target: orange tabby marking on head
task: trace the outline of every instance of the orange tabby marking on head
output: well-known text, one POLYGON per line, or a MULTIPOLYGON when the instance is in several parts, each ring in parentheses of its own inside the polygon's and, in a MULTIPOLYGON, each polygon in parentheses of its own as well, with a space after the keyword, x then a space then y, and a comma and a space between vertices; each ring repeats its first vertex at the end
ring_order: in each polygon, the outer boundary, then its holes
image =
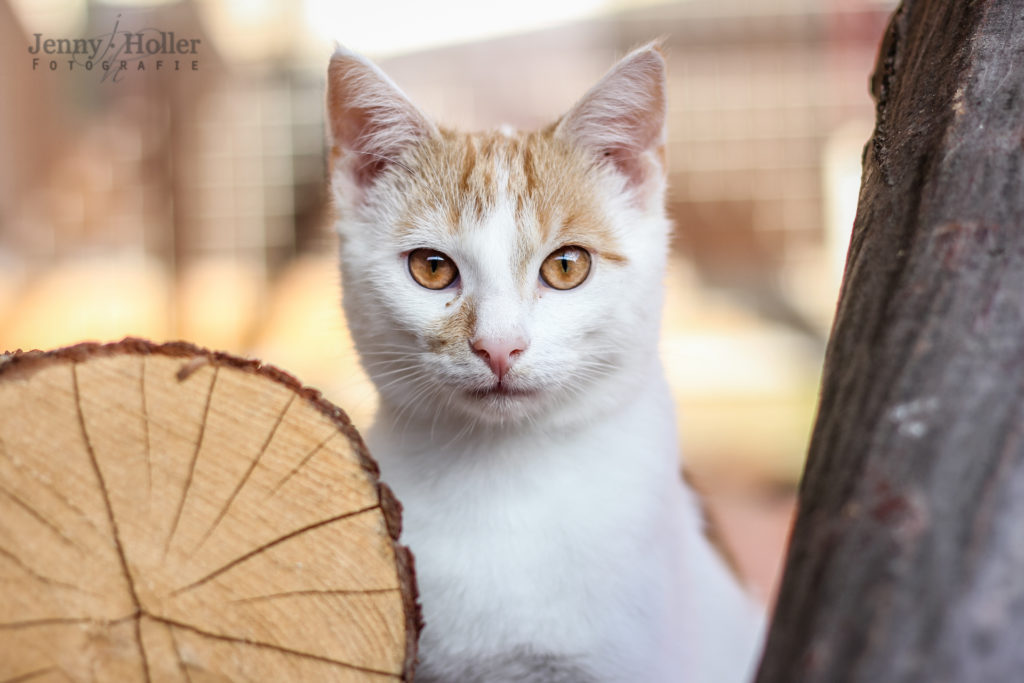
POLYGON ((413 150, 409 165, 414 172, 409 180, 410 217, 435 221, 444 229, 455 235, 481 226, 489 215, 504 199, 512 204, 518 232, 514 267, 522 282, 530 282, 529 272, 544 255, 536 252, 543 247, 551 250, 569 244, 582 246, 610 263, 620 264, 626 261, 602 211, 594 180, 595 167, 592 159, 554 135, 554 129, 550 127, 542 131, 510 134, 495 132, 464 134, 442 129, 440 135, 413 150), (499 187, 498 178, 504 178, 503 187, 499 187))

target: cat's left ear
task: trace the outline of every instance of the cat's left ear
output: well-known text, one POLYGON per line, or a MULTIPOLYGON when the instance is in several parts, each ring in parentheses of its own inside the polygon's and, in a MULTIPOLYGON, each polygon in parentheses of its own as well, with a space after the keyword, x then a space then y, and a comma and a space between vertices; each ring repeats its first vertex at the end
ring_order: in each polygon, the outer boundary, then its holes
POLYGON ((328 71, 327 94, 327 109, 331 148, 331 172, 337 182, 339 174, 352 183, 351 187, 361 194, 390 166, 398 162, 405 149, 437 133, 436 127, 377 66, 365 58, 339 46, 331 60, 328 71))
POLYGON ((638 190, 645 198, 653 184, 659 188, 665 173, 666 113, 667 109, 665 63, 656 43, 651 43, 633 51, 612 68, 556 125, 556 133, 587 149, 601 160, 607 160, 626 178, 628 186, 638 190))

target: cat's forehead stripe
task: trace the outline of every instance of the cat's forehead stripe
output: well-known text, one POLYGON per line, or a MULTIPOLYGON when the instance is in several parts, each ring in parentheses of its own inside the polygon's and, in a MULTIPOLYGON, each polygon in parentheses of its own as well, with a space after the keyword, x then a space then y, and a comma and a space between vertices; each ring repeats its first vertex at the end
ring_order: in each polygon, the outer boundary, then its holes
MULTIPOLYGON (((517 270, 531 267, 537 248, 578 244, 593 250, 609 261, 619 263, 626 261, 607 220, 603 215, 591 162, 554 137, 552 130, 506 134, 499 131, 462 135, 445 129, 435 144, 423 147, 420 162, 412 211, 429 212, 437 222, 437 229, 456 237, 468 230, 483 229, 492 213, 500 207, 512 207, 517 234, 515 252, 517 270)), ((422 221, 408 221, 412 226, 422 221)))

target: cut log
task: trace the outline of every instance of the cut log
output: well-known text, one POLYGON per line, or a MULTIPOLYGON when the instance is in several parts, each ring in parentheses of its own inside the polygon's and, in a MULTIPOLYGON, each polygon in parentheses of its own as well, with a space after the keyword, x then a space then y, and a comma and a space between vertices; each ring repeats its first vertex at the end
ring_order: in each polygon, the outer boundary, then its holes
POLYGON ((820 407, 799 496, 798 511, 777 606, 758 678, 759 683, 964 681, 1021 681, 1024 670, 1024 377, 1024 1, 1018 0, 935 1, 904 0, 892 19, 878 59, 873 86, 878 108, 875 133, 866 151, 862 187, 839 306, 825 362, 820 407))
POLYGON ((277 369, 183 344, 158 345, 130 339, 110 346, 87 344, 47 353, 18 353, 0 360, 0 681, 382 681, 411 680, 419 622, 410 554, 397 543, 401 508, 378 479, 377 468, 345 414, 277 369))

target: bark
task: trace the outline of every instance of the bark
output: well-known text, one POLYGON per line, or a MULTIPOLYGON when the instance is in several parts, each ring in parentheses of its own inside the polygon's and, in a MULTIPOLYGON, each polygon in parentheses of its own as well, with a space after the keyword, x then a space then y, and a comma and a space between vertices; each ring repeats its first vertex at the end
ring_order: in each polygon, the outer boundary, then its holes
POLYGON ((397 542, 401 508, 378 480, 376 467, 345 415, 282 371, 181 343, 159 346, 134 339, 113 345, 86 344, 57 351, 0 357, 0 680, 196 681, 411 681, 419 623, 411 556, 397 542))
POLYGON ((778 604, 757 682, 1019 681, 1024 669, 1024 363, 1024 5, 1020 0, 905 0, 892 18, 878 58, 872 88, 877 104, 876 129, 866 151, 861 192, 838 310, 827 353, 820 402, 778 604))

